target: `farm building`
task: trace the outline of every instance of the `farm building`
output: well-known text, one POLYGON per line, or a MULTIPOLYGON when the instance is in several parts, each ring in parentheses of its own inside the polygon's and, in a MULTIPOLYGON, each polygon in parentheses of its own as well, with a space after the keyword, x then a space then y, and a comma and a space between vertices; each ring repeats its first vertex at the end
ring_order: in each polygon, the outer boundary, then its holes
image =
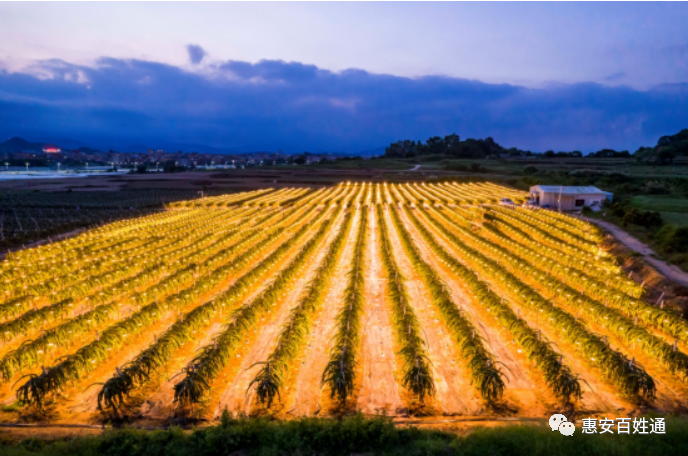
POLYGON ((600 207, 605 199, 612 200, 613 193, 603 191, 593 186, 565 186, 543 185, 538 185, 530 188, 530 195, 536 206, 558 209, 569 211, 581 209, 585 206, 592 207, 600 207))

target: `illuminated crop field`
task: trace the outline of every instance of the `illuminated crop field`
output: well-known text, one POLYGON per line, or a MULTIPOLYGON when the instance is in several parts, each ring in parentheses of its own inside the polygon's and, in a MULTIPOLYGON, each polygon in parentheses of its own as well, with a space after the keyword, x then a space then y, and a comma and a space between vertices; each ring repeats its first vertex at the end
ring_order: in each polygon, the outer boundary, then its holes
POLYGON ((180 414, 212 419, 225 410, 248 414, 269 414, 282 418, 343 413, 458 415, 503 414, 538 417, 566 407, 593 412, 630 412, 640 406, 670 412, 685 406, 688 326, 680 316, 645 301, 643 285, 632 281, 601 248, 602 233, 584 221, 554 212, 496 204, 502 197, 521 203, 526 194, 486 182, 481 184, 345 184, 325 189, 268 189, 175 203, 162 213, 109 224, 66 240, 10 254, 0 265, 0 350, 1 400, 4 405, 45 412, 55 420, 82 422, 102 414, 162 420, 180 414))

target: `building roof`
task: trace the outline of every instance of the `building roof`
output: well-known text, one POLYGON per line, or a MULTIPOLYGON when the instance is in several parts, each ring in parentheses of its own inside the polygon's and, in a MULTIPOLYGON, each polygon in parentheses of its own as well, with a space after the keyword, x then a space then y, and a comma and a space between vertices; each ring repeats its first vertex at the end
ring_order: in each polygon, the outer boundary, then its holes
POLYGON ((530 191, 541 191, 545 193, 553 193, 565 195, 597 194, 601 194, 605 195, 609 193, 601 190, 594 186, 567 186, 545 185, 536 185, 538 186, 531 187, 530 191))

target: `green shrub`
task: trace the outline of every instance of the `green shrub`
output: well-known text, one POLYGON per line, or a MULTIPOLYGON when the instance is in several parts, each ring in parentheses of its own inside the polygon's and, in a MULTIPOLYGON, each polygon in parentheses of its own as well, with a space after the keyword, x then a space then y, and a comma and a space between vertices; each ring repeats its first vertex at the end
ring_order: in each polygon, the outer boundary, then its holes
POLYGON ((446 155, 440 155, 434 154, 436 155, 430 155, 419 157, 422 161, 427 162, 435 162, 442 161, 446 159, 446 155))
POLYGON ((449 162, 443 166, 445 170, 465 172, 480 173, 485 173, 490 171, 479 163, 471 163, 467 165, 459 163, 453 163, 449 162))
POLYGON ((649 229, 661 226, 663 222, 660 214, 655 211, 642 211, 635 208, 625 209, 625 214, 623 217, 623 222, 624 226, 631 224, 642 226, 649 229))
POLYGON ((665 181, 648 181, 645 185, 643 189, 643 193, 650 195, 667 195, 673 193, 672 187, 665 181))
POLYGON ((611 211, 614 216, 620 218, 624 218, 628 210, 630 210, 629 202, 620 200, 615 202, 611 204, 611 211))
POLYGON ((681 227, 674 225, 666 225, 657 232, 656 239, 662 247, 670 253, 679 252, 684 252, 688 251, 688 227, 681 227))
POLYGON ((396 427, 389 418, 364 419, 361 415, 338 420, 330 419, 306 418, 289 421, 273 421, 266 419, 234 419, 225 414, 220 425, 187 433, 176 427, 165 431, 147 431, 131 429, 107 431, 101 435, 51 441, 32 438, 17 443, 0 438, 0 453, 4 456, 168 456, 287 455, 348 455, 353 454, 380 455, 425 455, 564 456, 599 455, 630 456, 671 455, 688 454, 688 420, 667 416, 666 434, 632 435, 587 435, 580 433, 580 426, 571 438, 552 431, 546 424, 501 426, 488 428, 477 428, 465 436, 413 427, 396 427))

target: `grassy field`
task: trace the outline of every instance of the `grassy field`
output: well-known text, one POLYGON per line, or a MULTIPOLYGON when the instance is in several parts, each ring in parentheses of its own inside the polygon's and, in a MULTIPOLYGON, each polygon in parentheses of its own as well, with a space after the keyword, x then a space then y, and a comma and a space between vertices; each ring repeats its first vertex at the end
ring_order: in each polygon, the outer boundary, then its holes
POLYGON ((428 455, 553 456, 647 456, 688 454, 688 422, 682 418, 668 418, 665 434, 631 435, 616 435, 582 434, 579 422, 574 436, 566 437, 542 424, 534 425, 479 428, 469 432, 459 429, 452 432, 396 426, 387 418, 367 419, 357 416, 340 420, 310 419, 276 422, 263 419, 233 419, 226 415, 219 426, 187 432, 177 429, 162 431, 120 430, 106 431, 102 435, 69 439, 44 440, 30 439, 16 442, 6 439, 0 442, 0 452, 5 456, 138 456, 295 455, 348 455, 357 454, 380 455, 428 455))
POLYGON ((688 197, 667 196, 663 195, 658 196, 650 195, 637 195, 632 198, 632 205, 642 210, 651 210, 661 212, 683 213, 688 214, 688 197))
MULTIPOLYGON (((688 226, 688 213, 684 212, 662 212, 661 214, 663 219, 668 223, 674 224, 680 226, 688 226)), ((686 203, 688 204, 688 200, 686 203)))
POLYGON ((489 170, 511 175, 523 175, 525 167, 534 167, 536 171, 543 174, 560 172, 579 173, 590 170, 619 173, 631 176, 647 178, 688 177, 688 166, 658 166, 644 163, 640 163, 630 159, 609 158, 605 159, 573 158, 511 158, 489 159, 463 159, 459 160, 450 158, 439 161, 425 162, 421 160, 413 162, 428 168, 444 169, 446 165, 459 165, 470 166, 473 162, 489 170))
MULTIPOLYGON (((681 197, 665 195, 637 195, 631 199, 632 206, 644 211, 658 211, 665 223, 680 226, 688 226, 688 197, 681 197)), ((641 232, 641 237, 645 234, 641 232)))
POLYGON ((412 162, 400 160, 338 160, 333 162, 331 161, 310 165, 311 167, 329 169, 353 170, 357 169, 366 170, 376 169, 385 170, 407 170, 413 168, 414 164, 412 162))

